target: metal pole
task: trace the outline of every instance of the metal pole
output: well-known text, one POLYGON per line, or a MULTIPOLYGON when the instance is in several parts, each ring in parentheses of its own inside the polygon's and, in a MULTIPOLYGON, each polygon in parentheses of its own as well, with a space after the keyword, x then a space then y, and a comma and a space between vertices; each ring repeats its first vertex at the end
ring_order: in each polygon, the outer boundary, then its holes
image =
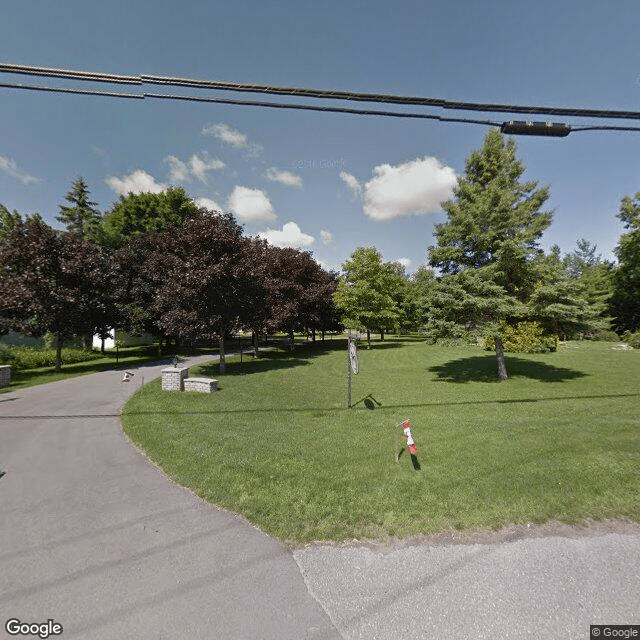
POLYGON ((350 359, 351 332, 349 332, 347 343, 347 359, 348 381, 348 393, 347 408, 351 408, 352 394, 352 371, 350 359))

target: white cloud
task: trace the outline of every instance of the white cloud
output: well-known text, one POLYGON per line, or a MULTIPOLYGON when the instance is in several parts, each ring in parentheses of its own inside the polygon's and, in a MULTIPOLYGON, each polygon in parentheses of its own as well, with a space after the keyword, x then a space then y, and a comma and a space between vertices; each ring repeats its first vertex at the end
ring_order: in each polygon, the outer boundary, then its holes
POLYGON ((397 166, 386 164, 374 167, 374 177, 364 185, 364 212, 374 220, 386 220, 413 214, 423 214, 440 211, 440 203, 451 197, 456 181, 454 169, 442 165, 435 157, 425 157, 397 166))
POLYGON ((114 177, 110 177, 105 180, 106 184, 113 190, 120 195, 126 196, 129 193, 137 194, 146 192, 159 193, 167 189, 167 185, 156 182, 154 177, 142 170, 136 170, 130 174, 121 178, 114 177))
POLYGON ((228 199, 228 207, 240 221, 245 222, 271 221, 276 219, 277 217, 273 211, 272 205, 264 192, 258 189, 252 189, 242 186, 236 186, 228 199))
POLYGON ((163 160, 170 166, 170 173, 169 180, 172 182, 190 182, 189 169, 186 163, 185 163, 174 156, 168 156, 163 160))
POLYGON ((255 144, 250 144, 246 135, 224 123, 207 124, 201 131, 201 135, 212 135, 222 142, 238 149, 246 149, 248 157, 258 157, 264 149, 261 145, 255 144))
POLYGON ((196 205, 200 208, 204 208, 210 211, 223 211, 223 209, 215 200, 205 197, 195 199, 196 205))
POLYGON ((208 154, 204 153, 202 158, 196 154, 192 155, 189 161, 189 167, 193 175, 198 179, 204 183, 206 183, 206 172, 210 170, 218 170, 226 167, 225 163, 218 159, 214 158, 209 158, 208 154))
POLYGON ((411 263, 411 259, 405 258, 400 258, 394 261, 400 264, 407 270, 411 263))
POLYGON ((331 243, 333 239, 332 235, 329 231, 325 230, 320 230, 320 235, 321 239, 324 244, 329 244, 331 243))
POLYGON ((221 141, 236 148, 244 148, 248 146, 247 136, 239 131, 238 131, 223 123, 206 125, 201 132, 204 135, 212 135, 221 141))
POLYGON ((289 222, 284 224, 282 230, 269 229, 265 232, 258 233, 258 236, 265 239, 272 244, 281 247, 288 247, 299 248, 313 244, 315 240, 313 236, 303 233, 299 227, 295 222, 289 222))
POLYGON ((30 175, 18 169, 17 164, 13 160, 3 156, 0 156, 0 171, 1 171, 18 180, 24 184, 36 183, 41 181, 40 179, 30 175))
POLYGON ((267 168, 266 178, 272 181, 278 182, 286 186, 298 188, 302 188, 302 179, 298 176, 286 170, 280 170, 275 167, 267 168))
POLYGON ((206 152, 201 155, 202 157, 197 154, 192 155, 188 162, 182 161, 175 156, 167 156, 164 161, 169 164, 170 170, 170 174, 169 178, 171 182, 191 182, 191 176, 195 176, 197 179, 206 184, 207 180, 206 172, 210 170, 216 170, 226 167, 225 163, 220 160, 214 158, 210 158, 206 152))
POLYGON ((354 196, 359 197, 362 193, 362 187, 354 176, 344 171, 339 174, 341 179, 343 180, 354 196))

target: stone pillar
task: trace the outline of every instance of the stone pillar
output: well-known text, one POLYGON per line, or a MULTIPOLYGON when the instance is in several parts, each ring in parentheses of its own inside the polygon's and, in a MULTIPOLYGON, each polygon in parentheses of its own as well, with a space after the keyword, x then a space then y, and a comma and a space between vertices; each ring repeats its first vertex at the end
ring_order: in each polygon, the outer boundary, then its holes
POLYGON ((11 367, 8 365, 2 365, 0 368, 0 387, 8 386, 10 384, 11 374, 11 367))
POLYGON ((181 367, 169 367, 162 370, 162 390, 173 391, 184 391, 184 379, 188 377, 189 368, 187 367, 179 368, 181 367))

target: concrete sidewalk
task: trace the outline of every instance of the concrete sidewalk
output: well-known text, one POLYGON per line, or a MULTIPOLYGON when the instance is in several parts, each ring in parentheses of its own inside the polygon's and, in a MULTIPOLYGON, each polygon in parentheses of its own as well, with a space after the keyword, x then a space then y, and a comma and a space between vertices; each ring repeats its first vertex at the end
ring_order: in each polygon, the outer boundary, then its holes
MULTIPOLYGON (((0 395, 0 463, 7 473, 0 480, 0 638, 9 637, 4 624, 12 617, 24 623, 43 623, 50 619, 63 626, 62 638, 159 640, 206 639, 337 639, 341 636, 309 592, 290 552, 239 517, 211 506, 172 482, 140 454, 123 435, 117 414, 131 392, 160 374, 166 363, 133 368, 135 375, 130 384, 121 383, 122 371, 104 372, 0 395)), ((212 356, 189 359, 188 365, 211 360, 212 356)))

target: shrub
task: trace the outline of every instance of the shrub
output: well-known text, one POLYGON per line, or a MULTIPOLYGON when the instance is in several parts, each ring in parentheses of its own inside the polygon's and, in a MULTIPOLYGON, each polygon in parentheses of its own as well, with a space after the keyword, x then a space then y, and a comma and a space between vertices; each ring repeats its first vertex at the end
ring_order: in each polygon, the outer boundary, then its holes
POLYGON ((601 329, 594 332, 588 339, 596 340, 597 341, 616 342, 620 341, 619 335, 614 331, 605 329, 601 329))
MULTIPOLYGON (((514 326, 503 323, 502 328, 502 339, 504 351, 509 352, 543 353, 549 351, 553 352, 557 350, 558 340, 557 336, 553 335, 545 335, 541 326, 536 322, 522 322, 514 326)), ((495 341, 493 336, 484 336, 483 346, 485 350, 495 350, 495 341)))
POLYGON ((623 333, 622 340, 630 346, 635 349, 640 349, 640 332, 633 333, 628 330, 623 333))
MULTIPOLYGON (((55 366, 55 361, 56 353, 55 349, 9 345, 0 345, 0 363, 9 365, 15 370, 22 370, 55 366)), ((61 352, 61 356, 63 364, 71 364, 93 360, 103 357, 100 353, 95 352, 91 350, 74 348, 63 348, 61 352)))

